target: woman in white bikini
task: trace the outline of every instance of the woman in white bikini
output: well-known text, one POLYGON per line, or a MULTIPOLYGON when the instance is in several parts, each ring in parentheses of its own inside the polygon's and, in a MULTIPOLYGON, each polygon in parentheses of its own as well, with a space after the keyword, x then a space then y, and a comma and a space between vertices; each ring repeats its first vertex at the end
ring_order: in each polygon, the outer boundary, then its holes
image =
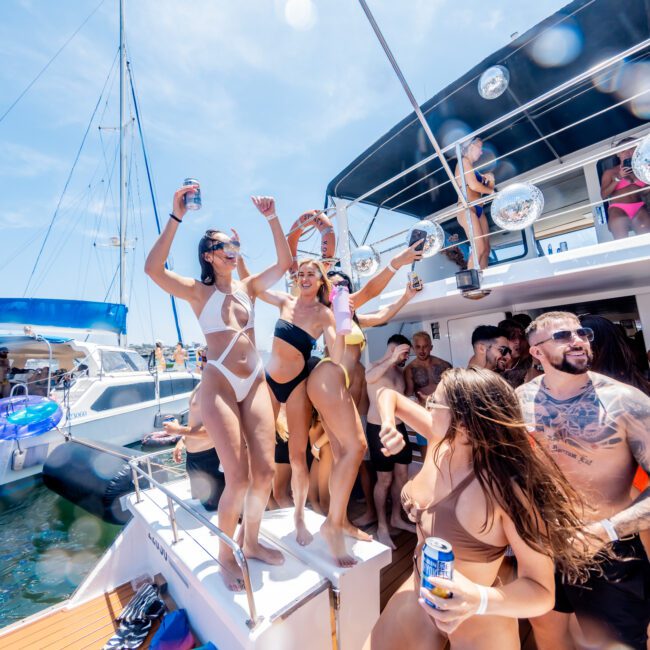
MULTIPOLYGON (((274 470, 275 432, 273 410, 264 378, 263 365, 254 343, 254 299, 282 278, 291 265, 291 254, 276 213, 274 199, 267 197, 253 197, 253 203, 266 218, 271 228, 278 259, 274 265, 239 282, 233 278, 239 252, 239 242, 220 231, 208 230, 199 242, 200 281, 179 275, 165 268, 173 239, 186 211, 184 196, 197 186, 185 186, 175 193, 169 221, 147 257, 145 272, 164 290, 189 302, 198 319, 207 343, 207 362, 202 376, 201 407, 202 418, 223 466, 226 484, 218 509, 219 527, 232 538, 243 508, 243 551, 246 556, 272 564, 280 564, 285 560, 280 552, 259 544, 258 535, 262 516, 270 494, 274 470)), ((226 585, 234 592, 244 588, 241 573, 230 550, 220 543, 219 558, 226 585)))

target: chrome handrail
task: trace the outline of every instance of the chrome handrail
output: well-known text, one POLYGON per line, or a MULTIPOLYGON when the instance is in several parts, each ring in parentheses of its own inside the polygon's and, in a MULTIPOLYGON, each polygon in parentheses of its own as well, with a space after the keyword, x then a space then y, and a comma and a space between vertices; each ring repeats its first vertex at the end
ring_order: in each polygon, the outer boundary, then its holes
POLYGON ((248 628, 253 629, 261 622, 262 617, 258 617, 255 602, 247 561, 240 546, 202 514, 184 502, 154 478, 151 469, 151 457, 169 452, 169 450, 160 450, 149 454, 140 456, 129 461, 129 466, 131 467, 137 503, 142 502, 142 497, 139 482, 139 477, 145 478, 150 485, 156 488, 167 497, 170 523, 175 544, 179 541, 176 518, 173 508, 174 503, 204 526, 231 549, 238 565, 242 572, 247 599, 250 618, 247 622, 248 628), (144 470, 139 464, 144 460, 151 474, 144 470))

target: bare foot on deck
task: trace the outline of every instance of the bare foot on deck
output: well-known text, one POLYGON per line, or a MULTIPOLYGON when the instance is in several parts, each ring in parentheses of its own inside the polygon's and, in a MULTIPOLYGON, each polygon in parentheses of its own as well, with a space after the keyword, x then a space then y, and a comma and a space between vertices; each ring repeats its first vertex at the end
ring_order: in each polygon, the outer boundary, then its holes
POLYGON ((219 560, 220 567, 219 572, 224 583, 227 589, 233 592, 241 592, 245 590, 245 586, 241 570, 231 554, 228 560, 219 560))
POLYGON ((409 522, 404 521, 401 516, 394 517, 392 516, 390 522, 390 526, 393 528, 406 531, 412 533, 416 533, 416 528, 414 524, 409 522))
POLYGON ((377 522, 377 517, 375 513, 368 511, 367 510, 364 514, 352 520, 352 523, 359 528, 363 528, 371 525, 377 522))
POLYGON ((384 527, 378 527, 376 536, 378 541, 383 544, 394 550, 397 549, 391 538, 388 528, 384 527))
POLYGON ((272 565, 280 565, 284 563, 285 559, 282 553, 278 550, 267 547, 258 542, 248 545, 246 543, 241 547, 247 559, 257 559, 265 563, 272 565))
POLYGON ((344 534, 361 541, 369 542, 373 540, 373 536, 369 534, 352 525, 349 521, 344 522, 343 530, 344 534))
POLYGON ((296 539, 299 545, 305 546, 309 544, 313 541, 313 535, 310 533, 305 524, 304 519, 295 518, 296 534, 296 539))
POLYGON ((337 565, 344 568, 353 567, 358 561, 347 552, 343 530, 334 526, 326 521, 322 525, 320 529, 321 534, 327 543, 337 565))

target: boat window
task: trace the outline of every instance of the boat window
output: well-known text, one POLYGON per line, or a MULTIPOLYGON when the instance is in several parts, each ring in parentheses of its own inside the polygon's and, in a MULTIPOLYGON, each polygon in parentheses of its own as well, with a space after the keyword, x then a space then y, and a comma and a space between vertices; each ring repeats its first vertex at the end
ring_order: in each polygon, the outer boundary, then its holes
POLYGON ((171 376, 160 379, 160 397, 163 398, 190 393, 198 382, 198 379, 191 377, 176 378, 176 377, 171 376))
POLYGON ((136 352, 126 351, 116 351, 102 350, 101 353, 103 371, 108 373, 119 372, 143 371, 147 370, 146 362, 136 352))
POLYGON ((95 411, 103 411, 148 401, 155 400, 155 386, 153 381, 132 384, 119 386, 109 386, 104 391, 95 401, 90 408, 95 411))
POLYGON ((53 372, 59 369, 59 362, 56 358, 52 358, 51 363, 49 358, 27 358, 24 363, 24 369, 29 370, 35 370, 49 367, 53 372))
POLYGON ((577 169, 538 185, 544 196, 544 210, 541 217, 533 226, 539 256, 545 255, 598 243, 594 222, 594 215, 591 207, 588 207, 589 201, 587 186, 583 170, 577 169))

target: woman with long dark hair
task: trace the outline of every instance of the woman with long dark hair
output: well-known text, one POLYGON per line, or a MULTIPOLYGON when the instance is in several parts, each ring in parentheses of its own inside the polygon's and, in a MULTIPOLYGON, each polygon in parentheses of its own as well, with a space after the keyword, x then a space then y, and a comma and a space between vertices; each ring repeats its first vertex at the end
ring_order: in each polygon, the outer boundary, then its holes
POLYGON ((373 650, 400 647, 428 650, 442 649, 449 640, 452 649, 505 650, 520 648, 517 619, 538 616, 552 609, 554 602, 554 560, 573 580, 584 574, 589 565, 588 541, 581 536, 580 500, 552 459, 540 445, 534 446, 523 421, 518 399, 510 386, 494 372, 478 368, 447 370, 431 399, 429 411, 392 390, 381 390, 378 400, 385 454, 397 453, 405 441, 395 427, 395 417, 428 438, 431 448, 418 475, 404 487, 401 502, 418 529, 418 543, 414 558, 414 573, 390 600, 365 646, 373 650), (421 553, 426 537, 440 537, 451 543, 455 557, 453 580, 429 578, 430 589, 420 590, 421 553), (497 574, 507 547, 511 546, 518 563, 518 579, 504 586, 497 583, 497 574), (435 594, 434 589, 454 594, 447 599, 435 594))
MULTIPOLYGON (((280 552, 259 544, 258 535, 262 516, 270 494, 274 470, 275 420, 259 354, 254 341, 254 302, 256 297, 281 279, 291 265, 291 254, 275 211, 275 201, 269 197, 253 197, 253 203, 269 223, 277 252, 277 262, 262 272, 238 281, 233 278, 239 252, 239 241, 218 230, 208 230, 199 242, 200 281, 179 275, 164 267, 172 242, 186 212, 184 197, 187 192, 196 190, 198 186, 186 186, 175 192, 171 217, 147 258, 145 271, 162 289, 189 302, 205 335, 207 344, 207 362, 202 374, 201 407, 202 418, 223 466, 226 484, 219 503, 219 526, 228 536, 233 537, 242 508, 244 529, 243 551, 246 556, 272 564, 281 564, 284 559, 280 552)), ((226 585, 234 592, 244 588, 241 573, 229 548, 220 543, 219 558, 226 585)))

